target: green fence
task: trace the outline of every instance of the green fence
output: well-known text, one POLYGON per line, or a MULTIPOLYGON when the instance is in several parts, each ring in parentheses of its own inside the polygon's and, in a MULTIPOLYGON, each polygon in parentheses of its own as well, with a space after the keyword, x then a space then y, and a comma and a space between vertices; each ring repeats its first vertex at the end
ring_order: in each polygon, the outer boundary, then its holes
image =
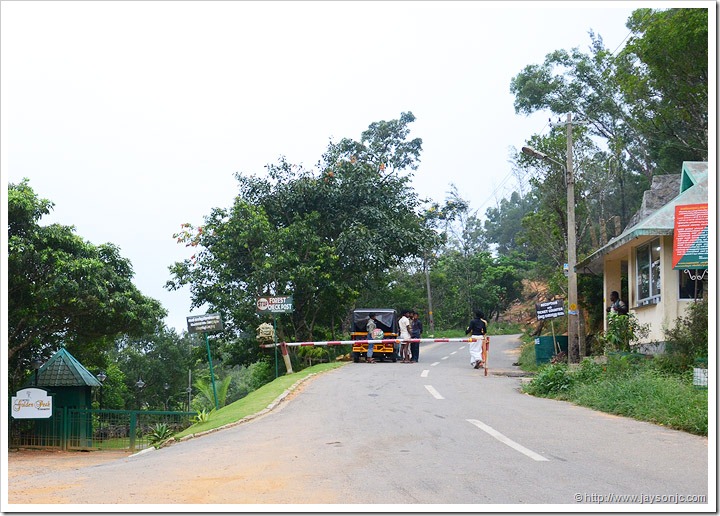
POLYGON ((162 423, 166 425, 174 432, 179 432, 192 424, 193 412, 104 410, 90 409, 73 409, 60 407, 53 410, 53 417, 46 419, 9 419, 9 448, 50 448, 62 450, 127 450, 132 452, 146 448, 151 445, 149 437, 156 425, 162 423))

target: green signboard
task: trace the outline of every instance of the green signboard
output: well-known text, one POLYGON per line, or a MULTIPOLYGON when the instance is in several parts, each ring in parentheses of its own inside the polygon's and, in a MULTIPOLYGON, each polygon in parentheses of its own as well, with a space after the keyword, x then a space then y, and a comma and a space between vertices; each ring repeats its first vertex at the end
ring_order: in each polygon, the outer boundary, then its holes
POLYGON ((258 314, 277 313, 292 313, 294 309, 293 304, 293 296, 272 296, 268 295, 268 296, 259 297, 256 302, 256 311, 258 314))

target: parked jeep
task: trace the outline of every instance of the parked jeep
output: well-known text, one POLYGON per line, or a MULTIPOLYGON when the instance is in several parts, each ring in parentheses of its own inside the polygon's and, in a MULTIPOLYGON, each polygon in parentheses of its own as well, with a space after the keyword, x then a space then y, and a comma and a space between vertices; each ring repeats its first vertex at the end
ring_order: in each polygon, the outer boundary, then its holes
MULTIPOLYGON (((397 312, 393 309, 374 309, 362 308, 353 311, 352 317, 351 340, 368 340, 367 325, 370 314, 375 314, 377 328, 383 331, 382 339, 396 339, 399 333, 397 312)), ((392 343, 375 343, 373 349, 373 358, 383 361, 386 359, 396 362, 397 360, 392 343)), ((367 357, 368 343, 353 344, 352 350, 354 362, 359 362, 360 357, 367 357)))

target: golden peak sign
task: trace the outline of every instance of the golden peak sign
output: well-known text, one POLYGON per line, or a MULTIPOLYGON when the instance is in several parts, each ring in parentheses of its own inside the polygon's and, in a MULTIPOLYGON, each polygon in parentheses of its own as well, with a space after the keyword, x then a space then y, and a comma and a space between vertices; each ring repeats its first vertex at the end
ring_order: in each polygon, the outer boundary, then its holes
POLYGON ((52 397, 47 395, 46 390, 35 388, 28 388, 17 392, 11 399, 11 413, 14 419, 33 419, 50 418, 52 415, 52 397))

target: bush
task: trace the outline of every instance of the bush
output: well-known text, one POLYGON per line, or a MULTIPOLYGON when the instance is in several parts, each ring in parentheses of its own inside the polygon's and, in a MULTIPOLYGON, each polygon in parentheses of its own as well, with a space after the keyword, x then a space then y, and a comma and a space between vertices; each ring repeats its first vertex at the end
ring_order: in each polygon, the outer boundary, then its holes
POLYGON ((599 381, 602 377, 604 371, 602 365, 595 363, 592 359, 586 358, 581 363, 579 369, 574 373, 574 377, 577 382, 585 384, 591 384, 599 381))
POLYGON ((608 328, 604 335, 598 337, 599 344, 602 345, 605 354, 613 352, 630 352, 637 343, 648 336, 650 331, 650 326, 647 324, 640 324, 634 314, 621 315, 614 312, 608 313, 608 328))
POLYGON ((573 377, 569 371, 567 364, 563 363, 545 365, 540 369, 537 375, 529 384, 525 386, 524 391, 535 396, 549 396, 562 398, 573 386, 573 377))
POLYGON ((171 428, 167 424, 163 423, 157 423, 152 429, 148 436, 148 440, 150 444, 157 448, 158 447, 172 436, 173 432, 171 428))
POLYGON ((658 361, 658 365, 667 371, 682 372, 693 365, 695 359, 708 357, 708 304, 704 300, 689 304, 688 310, 685 316, 677 319, 674 328, 665 331, 666 345, 666 359, 658 361))

